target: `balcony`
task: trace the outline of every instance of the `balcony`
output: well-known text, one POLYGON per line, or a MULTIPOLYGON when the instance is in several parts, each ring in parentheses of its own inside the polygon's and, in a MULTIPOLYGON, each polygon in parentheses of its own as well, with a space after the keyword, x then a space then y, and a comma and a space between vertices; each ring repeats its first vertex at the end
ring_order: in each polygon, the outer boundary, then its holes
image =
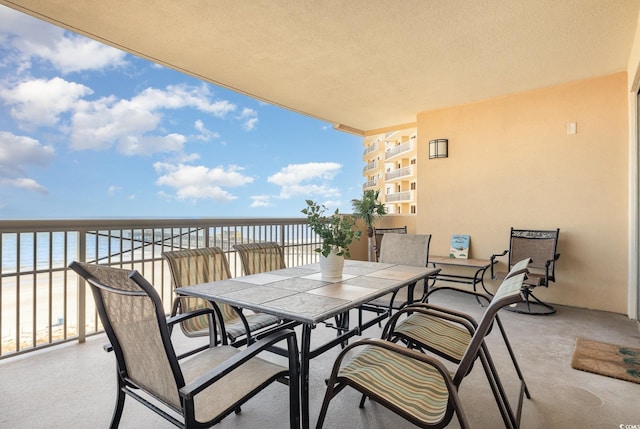
POLYGON ((385 195, 385 201, 386 203, 390 203, 407 202, 413 201, 414 195, 414 191, 406 191, 402 192, 398 192, 385 195))
POLYGON ((377 186, 377 179, 374 178, 374 179, 369 180, 363 184, 363 191, 368 189, 373 188, 377 186))
POLYGON ((366 175, 368 171, 374 170, 378 168, 378 164, 377 161, 373 161, 371 162, 370 162, 366 165, 363 168, 363 175, 366 175))
MULTIPOLYGON (((636 323, 619 314, 560 306, 556 315, 547 317, 533 317, 502 311, 501 318, 517 355, 533 399, 524 399, 522 425, 527 428, 616 427, 638 423, 638 411, 633 402, 638 393, 639 385, 572 369, 570 364, 575 338, 586 337, 618 344, 637 343, 638 331, 636 323)), ((103 351, 104 335, 98 333, 82 344, 69 343, 0 361, 0 403, 2 407, 0 426, 10 428, 47 428, 108 427, 115 400, 115 362, 112 354, 103 351)), ((407 428, 414 427, 373 402, 368 400, 363 410, 358 409, 359 395, 346 388, 330 408, 324 428, 388 427, 407 428)), ((229 416, 215 427, 245 429, 271 426, 284 427, 287 403, 280 400, 284 388, 276 383, 243 406, 241 414, 229 416)), ((460 396, 472 428, 491 428, 504 427, 479 362, 462 384, 460 396)), ((339 347, 311 361, 310 398, 311 426, 315 425, 324 392, 324 379, 328 376, 339 347)), ((175 427, 129 398, 126 402, 120 428, 169 428, 175 427)), ((517 379, 499 334, 494 333, 486 339, 510 399, 514 398, 517 379)), ((478 315, 484 310, 472 298, 458 294, 434 294, 433 302, 478 315)), ((336 332, 318 325, 316 338, 333 336, 336 332)), ((173 333, 178 347, 194 339, 184 339, 177 328, 173 333)), ((380 337, 380 328, 372 327, 363 334, 369 337, 380 337)))
POLYGON ((373 153, 377 151, 378 149, 378 144, 379 143, 375 142, 374 143, 366 147, 363 152, 363 158, 366 158, 368 155, 373 153))
POLYGON ((390 149, 385 152, 385 161, 395 157, 405 153, 413 151, 414 147, 414 141, 413 139, 401 144, 394 147, 390 149))
POLYGON ((386 173, 385 176, 385 180, 388 181, 392 181, 404 178, 413 176, 414 173, 413 166, 408 166, 406 167, 400 168, 386 173))
POLYGON ((317 253, 312 251, 321 240, 309 229, 305 219, 250 219, 163 220, 29 221, 0 221, 0 330, 1 334, 0 359, 70 341, 84 341, 89 336, 99 334, 101 329, 92 298, 76 275, 66 268, 74 260, 101 263, 139 271, 156 287, 168 313, 171 307, 172 295, 170 272, 162 257, 162 251, 209 246, 221 247, 227 254, 232 275, 241 276, 240 260, 233 248, 233 244, 262 241, 275 241, 284 248, 287 266, 292 267, 317 261, 317 253))

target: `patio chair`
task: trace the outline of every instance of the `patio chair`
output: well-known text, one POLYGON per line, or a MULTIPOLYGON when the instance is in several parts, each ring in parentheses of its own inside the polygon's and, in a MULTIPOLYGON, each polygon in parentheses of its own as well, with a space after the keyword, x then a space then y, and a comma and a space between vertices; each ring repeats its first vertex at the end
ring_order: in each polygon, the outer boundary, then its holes
POLYGON ((258 243, 234 244, 233 248, 237 251, 240 256, 244 275, 249 275, 286 268, 283 250, 281 246, 274 242, 262 242, 258 243))
MULTIPOLYGON (((289 426, 299 428, 299 394, 298 355, 296 336, 293 330, 284 330, 273 333, 242 350, 229 345, 217 345, 213 309, 206 308, 167 319, 159 296, 153 287, 139 272, 86 263, 74 262, 69 267, 84 278, 92 290, 98 313, 116 357, 118 391, 116 404, 110 428, 118 428, 127 394, 132 397, 178 427, 187 428, 201 428, 213 426, 233 412, 239 412, 240 406, 274 381, 278 380, 289 384, 289 426), (171 326, 195 315, 207 317, 210 331, 208 344, 177 357, 171 338, 171 326), (285 340, 288 350, 288 366, 279 365, 262 358, 258 354, 285 340)), ((272 423, 280 426, 282 421, 272 423)))
MULTIPOLYGON (((209 248, 189 249, 162 252, 163 257, 167 260, 172 276, 172 283, 174 288, 227 279, 231 277, 227 259, 224 252, 219 247, 207 247, 209 248)), ((261 313, 245 313, 226 304, 217 303, 218 320, 221 321, 221 331, 226 333, 226 336, 221 335, 221 341, 226 344, 227 338, 232 344, 244 336, 247 343, 252 342, 252 332, 274 326, 280 323, 280 319, 275 316, 261 313)), ((172 316, 182 313, 204 308, 214 308, 211 303, 200 298, 177 296, 174 301, 172 316)), ((184 334, 191 337, 208 335, 209 330, 206 316, 187 319, 179 324, 184 334)))
MULTIPOLYGON (((429 248, 431 235, 423 234, 408 234, 388 233, 383 236, 381 243, 381 247, 378 262, 394 264, 399 264, 423 267, 428 265, 429 248)), ((364 308, 374 307, 381 308, 385 308, 389 310, 401 308, 405 305, 409 304, 406 287, 393 294, 389 294, 379 298, 365 305, 364 308)), ((415 284, 413 301, 420 301, 428 289, 425 286, 425 281, 421 280, 415 284)))
MULTIPOLYGON (((386 326, 381 338, 397 343, 401 341, 410 348, 433 353, 456 364, 460 363, 478 326, 477 321, 469 314, 429 303, 423 302, 408 306, 395 315, 386 326), (400 314, 408 314, 407 318, 398 322, 400 314)), ((508 408, 501 409, 506 417, 510 419, 517 425, 520 419, 522 394, 523 392, 529 400, 531 396, 499 315, 495 313, 495 322, 498 327, 520 382, 521 390, 518 407, 516 414, 510 413, 508 408)), ((468 294, 490 303, 491 297, 481 293, 447 286, 435 289, 429 292, 439 292, 447 290, 468 294)), ((527 272, 527 267, 530 262, 530 257, 515 264, 505 278, 509 278, 527 272)), ((488 350, 485 350, 487 365, 483 365, 489 381, 498 379, 498 375, 488 350)), ((496 400, 508 404, 508 400, 502 389, 498 389, 499 396, 496 400)), ((491 333, 491 325, 487 333, 491 333)))
MULTIPOLYGON (((338 355, 327 383, 327 387, 316 428, 322 428, 331 400, 348 385, 414 424, 422 428, 440 428, 447 425, 455 413, 462 428, 468 428, 469 425, 457 392, 464 377, 468 374, 474 361, 478 357, 486 364, 486 348, 484 340, 499 310, 504 307, 523 300, 522 289, 525 274, 521 273, 504 280, 482 317, 454 373, 450 375, 446 367, 434 357, 382 339, 367 339, 358 341, 348 346, 338 355)), ((489 383, 495 396, 501 385, 497 377, 489 383)), ((513 427, 512 421, 503 415, 503 419, 508 427, 513 427)), ((394 323, 401 312, 397 312, 388 323, 394 323)), ((364 401, 360 401, 360 407, 364 407, 364 401)), ((503 404, 499 403, 502 412, 503 404)))
MULTIPOLYGON (((531 230, 511 228, 509 249, 500 254, 491 255, 491 259, 508 254, 507 268, 509 271, 514 263, 528 257, 533 261, 528 265, 529 273, 526 280, 525 301, 517 306, 509 309, 515 312, 534 315, 548 315, 553 314, 557 311, 553 306, 538 299, 533 293, 533 289, 540 286, 548 287, 551 282, 555 282, 555 264, 561 255, 557 251, 557 247, 559 235, 559 228, 552 230, 531 230)), ((494 273, 492 263, 492 278, 500 280, 507 274, 503 272, 494 273)))
POLYGON ((380 255, 381 243, 384 234, 388 233, 403 234, 407 234, 407 226, 402 227, 384 228, 373 228, 374 236, 374 252, 376 257, 376 261, 378 261, 380 255))

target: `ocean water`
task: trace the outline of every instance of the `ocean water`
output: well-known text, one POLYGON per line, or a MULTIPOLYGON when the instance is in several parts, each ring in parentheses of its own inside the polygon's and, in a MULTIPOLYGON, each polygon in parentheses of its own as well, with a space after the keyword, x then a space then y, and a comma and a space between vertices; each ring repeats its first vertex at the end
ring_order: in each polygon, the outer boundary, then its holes
MULTIPOLYGON (((71 232, 66 234, 60 233, 23 233, 19 234, 9 233, 2 234, 0 250, 2 274, 16 273, 19 265, 21 272, 50 269, 63 268, 73 261, 80 259, 78 244, 79 233, 71 232)), ((142 242, 135 243, 130 239, 124 239, 117 237, 97 236, 92 234, 87 236, 86 253, 86 260, 92 261, 110 257, 119 259, 121 254, 124 261, 131 257, 132 249, 143 249, 142 242)), ((151 253, 151 244, 143 247, 145 253, 151 253)))

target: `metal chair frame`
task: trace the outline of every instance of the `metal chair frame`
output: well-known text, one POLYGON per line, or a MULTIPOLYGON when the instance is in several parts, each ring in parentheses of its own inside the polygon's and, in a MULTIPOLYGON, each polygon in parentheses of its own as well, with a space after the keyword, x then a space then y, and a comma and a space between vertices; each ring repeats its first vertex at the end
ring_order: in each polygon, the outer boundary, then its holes
MULTIPOLYGON (((446 426, 456 413, 461 428, 469 428, 468 422, 457 394, 458 389, 463 379, 469 372, 475 359, 479 357, 486 369, 492 364, 488 358, 485 339, 500 309, 523 300, 522 290, 525 274, 521 273, 505 279, 478 323, 470 342, 454 374, 450 376, 446 369, 438 359, 385 340, 376 340, 366 339, 353 343, 341 351, 334 364, 330 377, 327 382, 327 388, 318 420, 317 429, 322 428, 330 402, 345 386, 350 386, 416 425, 423 428, 440 428, 446 426), (360 379, 352 378, 340 372, 347 353, 351 353, 347 365, 355 360, 360 353, 353 354, 356 347, 379 347, 394 353, 414 359, 424 365, 430 365, 439 373, 442 380, 438 388, 445 387, 448 392, 447 408, 438 421, 432 422, 420 421, 399 403, 385 399, 383 392, 376 392, 360 379)), ((486 371, 492 391, 497 399, 506 396, 494 367, 493 370, 486 371), (489 376, 495 373, 495 377, 489 376)), ((508 401, 503 404, 501 398, 498 402, 506 427, 513 428, 518 426, 508 401)), ((391 381, 401 374, 394 375, 394 366, 391 360, 370 363, 381 369, 391 381)), ((395 313, 388 322, 385 331, 396 322, 403 311, 423 311, 418 308, 413 309, 407 308, 395 313)), ((467 322, 450 314, 442 316, 461 323, 467 322)), ((421 406, 426 407, 430 404, 426 400, 421 402, 421 406)), ((417 394, 414 390, 413 400, 418 401, 417 394)), ((522 398, 524 387, 521 387, 520 397, 522 398)), ((425 387, 425 396, 430 389, 425 387)), ((365 405, 363 399, 359 406, 365 405)), ((420 386, 413 386, 415 391, 420 386)))
POLYGON ((374 253, 377 261, 378 261, 380 256, 381 242, 384 234, 388 233, 407 234, 407 225, 402 227, 378 228, 373 227, 374 239, 373 245, 374 249, 374 253))
MULTIPOLYGON (((428 351, 456 364, 460 364, 460 357, 453 354, 450 343, 454 341, 462 341, 457 333, 460 328, 467 330, 470 339, 474 334, 478 326, 477 322, 471 315, 449 308, 425 302, 411 305, 401 311, 410 317, 399 322, 398 315, 389 321, 381 338, 394 342, 404 342, 408 347, 423 351, 428 351), (411 326, 422 326, 428 330, 417 335, 412 328, 403 329, 405 323, 411 326), (426 334, 436 331, 439 339, 426 334)), ((532 399, 529 390, 499 314, 494 318, 521 384, 521 391, 516 412, 512 412, 508 399, 498 381, 498 388, 493 392, 500 395, 495 397, 504 420, 514 427, 519 426, 522 407, 523 393, 527 398, 532 399)), ((499 380, 496 369, 489 351, 485 349, 487 366, 483 361, 483 368, 490 383, 499 380)), ((490 304, 492 297, 478 292, 452 287, 443 287, 433 290, 437 292, 448 290, 463 293, 474 296, 478 301, 482 300, 490 304)), ((514 265, 505 279, 528 272, 527 267, 531 260, 527 258, 514 265)), ((494 326, 489 327, 488 335, 494 326)))
POLYGON ((231 346, 217 345, 213 309, 206 308, 167 319, 161 300, 153 286, 136 270, 126 270, 95 264, 72 262, 70 268, 86 281, 92 290, 98 313, 110 343, 107 349, 115 353, 117 365, 118 394, 110 427, 114 429, 119 426, 126 396, 130 396, 178 427, 185 428, 203 428, 213 426, 232 413, 240 411, 240 406, 274 381, 282 381, 289 386, 289 423, 291 428, 298 428, 300 424, 299 403, 299 363, 296 335, 292 330, 278 331, 241 350, 231 346), (208 316, 210 331, 208 344, 178 356, 175 352, 171 339, 171 326, 189 318, 204 315, 208 316), (288 351, 288 368, 262 360, 256 355, 268 350, 281 341, 286 341, 288 351), (233 377, 234 389, 240 390, 232 401, 226 390, 216 392, 216 383, 229 383, 229 377, 233 377), (214 402, 224 403, 216 411, 207 413, 208 421, 197 421, 200 409, 214 402), (238 387, 237 371, 244 371, 245 376, 257 377, 251 386, 238 387), (201 364, 216 362, 213 367, 207 368, 201 364), (189 370, 189 379, 185 377, 185 363, 189 370), (270 368, 259 375, 258 368, 270 368), (181 364, 181 359, 187 356, 191 357, 181 364), (203 401, 196 402, 201 396, 203 401))
POLYGON ((245 275, 249 275, 286 268, 283 249, 280 245, 274 242, 261 242, 257 243, 234 244, 233 247, 240 255, 243 272, 245 275))
MULTIPOLYGON (((533 289, 540 286, 548 287, 550 283, 556 281, 555 272, 555 265, 560 256, 557 250, 560 229, 550 230, 540 230, 516 229, 512 227, 510 231, 510 238, 509 249, 499 254, 491 255, 491 261, 500 256, 508 255, 507 266, 510 270, 514 263, 529 256, 533 261, 529 264, 529 273, 526 281, 525 300, 523 304, 509 309, 511 311, 523 314, 538 315, 550 315, 556 312, 555 307, 541 300, 533 294, 533 289)), ((505 273, 494 273, 494 266, 492 262, 491 269, 491 277, 498 280, 503 277, 505 273)))
MULTIPOLYGON (((229 341, 236 346, 253 342, 252 332, 257 331, 263 331, 280 323, 280 319, 274 316, 255 313, 245 313, 239 308, 220 303, 213 304, 200 298, 179 296, 174 299, 171 316, 174 316, 182 312, 200 308, 214 308, 221 331, 227 335, 221 335, 221 340, 224 345, 229 341)), ((227 259, 225 252, 219 246, 194 249, 185 249, 163 252, 163 257, 167 260, 172 277, 172 284, 174 288, 226 279, 231 277, 227 259)), ((188 336, 199 336, 208 335, 208 331, 203 323, 198 323, 198 319, 194 319, 190 322, 180 324, 183 333, 188 336)))

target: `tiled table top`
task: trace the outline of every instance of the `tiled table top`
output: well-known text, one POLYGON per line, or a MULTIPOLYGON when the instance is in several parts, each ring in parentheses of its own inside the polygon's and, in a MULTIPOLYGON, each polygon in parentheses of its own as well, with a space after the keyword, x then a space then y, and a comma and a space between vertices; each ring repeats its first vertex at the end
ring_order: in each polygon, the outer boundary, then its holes
POLYGON ((415 282, 438 271, 432 268, 346 260, 342 278, 338 280, 321 279, 319 263, 219 281, 180 288, 176 290, 180 294, 199 297, 277 316, 285 319, 314 324, 415 282))

